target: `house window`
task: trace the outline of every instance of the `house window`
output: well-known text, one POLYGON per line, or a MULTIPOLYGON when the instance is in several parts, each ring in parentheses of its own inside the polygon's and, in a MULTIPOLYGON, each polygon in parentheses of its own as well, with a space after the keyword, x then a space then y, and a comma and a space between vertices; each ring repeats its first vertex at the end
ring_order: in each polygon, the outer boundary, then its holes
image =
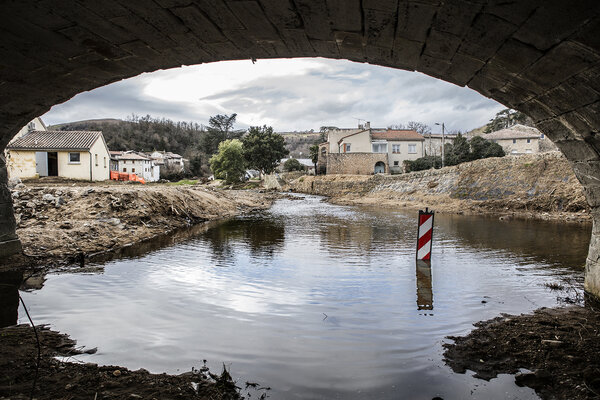
POLYGON ((392 152, 395 153, 400 153, 400 144, 393 144, 392 147, 392 152))
POLYGON ((135 168, 132 168, 132 173, 135 173, 135 168))
POLYGON ((394 166, 399 166, 399 161, 394 161, 394 166))
POLYGON ((107 159, 108 158, 104 157, 104 168, 107 168, 107 159))
POLYGON ((69 163, 74 164, 79 164, 80 162, 80 153, 78 152, 73 152, 69 153, 69 163))
POLYGON ((411 154, 415 154, 417 153, 416 148, 416 144, 409 144, 408 147, 408 153, 411 154))
POLYGON ((95 154, 95 166, 98 166, 98 154, 95 154))
POLYGON ((542 133, 540 136, 541 139, 544 139, 545 135, 542 133))
POLYGON ((387 143, 372 143, 372 152, 375 153, 387 153, 387 143))
POLYGON ((527 139, 527 143, 531 143, 531 139, 527 139))
POLYGON ((127 172, 127 168, 123 168, 123 172, 127 172))
POLYGON ((513 141, 513 144, 516 144, 516 139, 511 140, 513 141))
POLYGON ((350 152, 351 144, 345 144, 344 143, 343 148, 344 153, 349 152, 350 152))

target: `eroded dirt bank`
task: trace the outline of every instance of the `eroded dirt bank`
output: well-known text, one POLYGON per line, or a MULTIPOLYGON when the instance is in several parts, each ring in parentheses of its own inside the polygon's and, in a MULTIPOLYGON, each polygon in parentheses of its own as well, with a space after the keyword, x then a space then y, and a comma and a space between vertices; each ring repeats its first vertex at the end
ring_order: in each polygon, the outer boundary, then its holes
POLYGON ((598 399, 600 395, 600 312, 593 307, 570 306, 565 308, 549 309, 542 308, 531 314, 517 316, 503 315, 494 319, 475 324, 476 329, 464 337, 449 337, 454 343, 445 344, 445 361, 455 372, 464 373, 468 370, 476 372, 476 377, 488 380, 502 373, 517 374, 515 380, 518 385, 531 387, 544 399, 598 399), (522 368, 531 372, 519 372, 522 368))
MULTIPOLYGON (((42 327, 37 327, 41 345, 41 360, 34 392, 32 390, 36 374, 37 348, 33 329, 28 325, 19 325, 0 329, 0 399, 30 399, 28 398, 53 400, 60 399, 154 399, 158 400, 183 399, 209 399, 213 400, 240 399, 240 394, 229 374, 225 371, 219 375, 214 375, 201 365, 199 369, 187 372, 181 375, 152 374, 142 369, 133 371, 120 367, 58 361, 55 356, 73 357, 85 350, 76 348, 76 343, 66 336, 42 327)), ((86 351, 94 352, 95 348, 86 351)))
POLYGON ((12 188, 13 201, 17 223, 17 233, 22 242, 25 256, 12 257, 3 264, 5 268, 23 265, 54 265, 69 262, 79 263, 81 257, 87 258, 97 253, 113 251, 176 229, 207 221, 225 218, 258 209, 268 208, 277 195, 257 190, 219 190, 200 185, 190 186, 103 184, 66 183, 48 185, 42 182, 19 184, 12 188))
POLYGON ((592 221, 582 187, 575 176, 570 165, 560 152, 548 153, 485 159, 437 170, 422 171, 392 176, 378 175, 374 176, 346 175, 306 176, 289 180, 285 187, 294 191, 328 196, 333 203, 348 205, 372 205, 389 208, 432 208, 439 212, 452 213, 493 213, 501 216, 580 221, 592 221))

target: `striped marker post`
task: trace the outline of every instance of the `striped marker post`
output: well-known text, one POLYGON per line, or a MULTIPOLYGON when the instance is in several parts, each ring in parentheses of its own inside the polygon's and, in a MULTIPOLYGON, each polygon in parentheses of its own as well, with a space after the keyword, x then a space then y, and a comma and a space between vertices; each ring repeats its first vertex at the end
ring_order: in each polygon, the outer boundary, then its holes
POLYGON ((419 260, 429 261, 431 259, 432 239, 434 215, 434 211, 429 211, 427 207, 425 211, 419 210, 418 229, 417 252, 416 259, 419 260))

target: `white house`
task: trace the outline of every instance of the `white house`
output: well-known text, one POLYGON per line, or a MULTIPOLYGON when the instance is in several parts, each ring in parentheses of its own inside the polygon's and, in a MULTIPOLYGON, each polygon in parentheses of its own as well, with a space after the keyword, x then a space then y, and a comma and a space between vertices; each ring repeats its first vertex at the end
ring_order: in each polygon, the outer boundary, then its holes
POLYGON ((111 170, 126 173, 133 173, 142 178, 148 182, 154 182, 160 180, 160 167, 151 158, 133 151, 127 151, 123 152, 111 152, 111 170))
POLYGON ((106 145, 102 132, 98 131, 29 131, 24 135, 12 141, 7 147, 7 159, 8 173, 10 177, 27 178, 50 176, 56 176, 73 179, 96 181, 101 181, 109 179, 109 151, 106 145))
POLYGON ((510 154, 514 155, 523 154, 538 153, 540 150, 540 137, 543 136, 540 131, 535 128, 518 124, 508 128, 504 129, 487 134, 482 134, 481 137, 497 143, 502 147, 506 154, 510 154))
POLYGON ((180 155, 175 153, 163 151, 154 151, 148 156, 154 160, 156 164, 162 166, 167 167, 173 167, 181 169, 184 169, 184 158, 180 155))

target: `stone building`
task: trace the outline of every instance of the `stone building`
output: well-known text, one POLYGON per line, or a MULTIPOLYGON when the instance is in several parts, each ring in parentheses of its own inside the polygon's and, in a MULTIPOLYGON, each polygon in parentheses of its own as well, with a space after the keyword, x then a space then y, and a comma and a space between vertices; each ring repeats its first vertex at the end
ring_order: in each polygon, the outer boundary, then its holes
POLYGON ((518 124, 511 127, 487 134, 480 135, 484 138, 490 140, 499 144, 507 155, 512 153, 512 155, 538 153, 540 150, 540 131, 535 128, 518 124))
POLYGON ((403 161, 408 160, 414 160, 424 155, 424 138, 414 130, 402 130, 380 129, 371 128, 369 122, 367 124, 356 129, 336 129, 328 131, 328 141, 319 145, 319 158, 318 167, 319 171, 325 170, 327 174, 357 174, 398 173, 403 172, 403 161))

